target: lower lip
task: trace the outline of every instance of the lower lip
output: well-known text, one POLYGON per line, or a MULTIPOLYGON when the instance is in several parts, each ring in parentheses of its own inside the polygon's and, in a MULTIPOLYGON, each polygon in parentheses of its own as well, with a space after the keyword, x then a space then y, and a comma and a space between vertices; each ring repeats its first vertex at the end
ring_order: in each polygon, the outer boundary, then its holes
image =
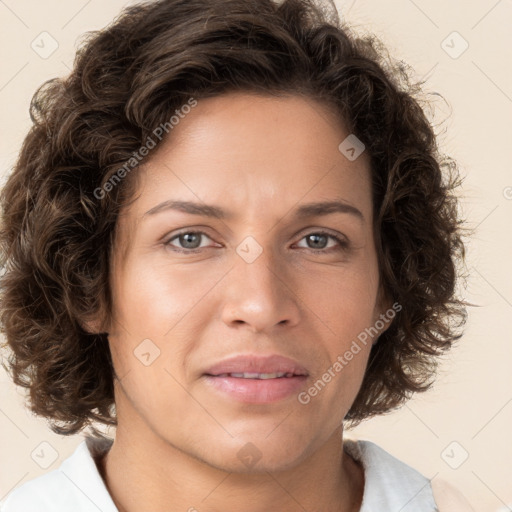
POLYGON ((302 389, 308 376, 300 376, 269 379, 248 379, 232 377, 222 377, 206 375, 205 379, 208 385, 228 395, 235 400, 246 403, 257 403, 261 404, 277 402, 297 393, 302 389))

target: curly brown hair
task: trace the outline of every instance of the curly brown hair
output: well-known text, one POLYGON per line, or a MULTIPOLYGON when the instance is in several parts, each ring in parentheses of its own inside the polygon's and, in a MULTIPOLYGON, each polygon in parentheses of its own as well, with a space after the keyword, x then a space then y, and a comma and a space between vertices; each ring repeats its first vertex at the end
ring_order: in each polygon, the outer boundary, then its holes
POLYGON ((414 393, 429 389, 441 354, 461 337, 468 304, 455 296, 464 258, 463 227, 455 191, 461 182, 458 167, 452 158, 439 153, 434 132, 421 106, 422 82, 412 83, 408 65, 391 57, 383 44, 373 35, 359 36, 338 17, 334 9, 323 9, 311 0, 286 0, 279 4, 269 0, 160 0, 128 7, 107 29, 91 33, 77 52, 74 68, 68 77, 48 81, 35 92, 30 109, 33 126, 25 138, 18 160, 1 193, 1 322, 9 354, 6 366, 16 384, 29 389, 31 411, 47 418, 53 431, 67 436, 95 423, 116 425, 113 383, 115 376, 106 332, 90 333, 83 326, 95 314, 110 318, 112 301, 109 286, 109 270, 118 214, 135 191, 135 170, 107 193, 97 194, 163 122, 191 97, 199 99, 236 91, 249 91, 267 95, 298 95, 325 103, 364 144, 371 161, 375 237, 382 285, 387 295, 403 307, 372 349, 362 385, 345 419, 350 427, 369 417, 397 408, 414 393))

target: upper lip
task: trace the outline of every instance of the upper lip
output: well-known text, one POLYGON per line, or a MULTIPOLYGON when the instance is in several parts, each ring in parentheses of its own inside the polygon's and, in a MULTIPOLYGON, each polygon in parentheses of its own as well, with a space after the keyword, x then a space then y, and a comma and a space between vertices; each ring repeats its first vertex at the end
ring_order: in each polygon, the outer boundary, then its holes
POLYGON ((307 370, 295 360, 276 354, 266 356, 256 355, 240 355, 226 359, 208 368, 204 373, 213 376, 228 373, 291 373, 297 375, 301 375, 308 376, 307 370))

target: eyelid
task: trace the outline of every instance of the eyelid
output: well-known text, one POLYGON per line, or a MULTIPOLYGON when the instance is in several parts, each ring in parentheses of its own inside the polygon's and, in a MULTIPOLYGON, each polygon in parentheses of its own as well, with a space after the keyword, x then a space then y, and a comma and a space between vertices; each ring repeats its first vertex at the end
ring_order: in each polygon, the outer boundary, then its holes
MULTIPOLYGON (((337 242, 337 246, 328 248, 315 249, 306 247, 301 247, 301 249, 318 254, 324 253, 328 254, 335 251, 345 250, 349 248, 350 244, 349 240, 343 235, 337 232, 333 232, 325 228, 308 227, 298 233, 299 239, 297 243, 303 240, 306 236, 314 234, 328 236, 337 242)), ((203 236, 215 242, 212 236, 202 229, 193 227, 191 228, 184 228, 176 232, 174 232, 163 242, 164 246, 169 246, 173 251, 183 253, 198 253, 205 249, 212 248, 212 246, 200 247, 193 249, 181 248, 173 246, 170 242, 177 238, 181 235, 189 233, 198 234, 203 236)))
POLYGON ((196 252, 210 247, 199 247, 195 249, 191 249, 181 248, 173 246, 170 242, 177 238, 181 235, 192 233, 201 235, 209 239, 214 242, 213 237, 209 236, 207 232, 203 230, 194 228, 186 228, 172 233, 169 237, 165 237, 163 241, 163 245, 171 247, 171 249, 180 252, 196 252))
POLYGON ((314 234, 323 235, 331 238, 335 240, 338 244, 338 248, 334 247, 331 247, 327 249, 314 249, 305 247, 303 249, 311 251, 315 253, 328 253, 337 249, 347 249, 350 243, 348 239, 343 235, 339 233, 328 230, 324 228, 307 228, 308 230, 300 234, 299 242, 307 236, 314 234))

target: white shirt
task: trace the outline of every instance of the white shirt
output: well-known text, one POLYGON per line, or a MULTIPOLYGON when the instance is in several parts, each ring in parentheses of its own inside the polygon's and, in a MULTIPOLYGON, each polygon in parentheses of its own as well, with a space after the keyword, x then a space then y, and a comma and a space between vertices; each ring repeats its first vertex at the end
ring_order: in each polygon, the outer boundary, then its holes
MULTIPOLYGON (((344 450, 363 464, 365 479, 363 498, 360 512, 474 512, 461 494, 442 480, 434 492, 430 480, 408 465, 397 459, 374 443, 366 440, 344 439, 344 450)), ((93 457, 110 448, 110 442, 104 442, 87 437, 77 447, 71 456, 64 460, 58 468, 26 483, 11 492, 0 504, 0 512, 118 512, 99 472, 93 457)))

